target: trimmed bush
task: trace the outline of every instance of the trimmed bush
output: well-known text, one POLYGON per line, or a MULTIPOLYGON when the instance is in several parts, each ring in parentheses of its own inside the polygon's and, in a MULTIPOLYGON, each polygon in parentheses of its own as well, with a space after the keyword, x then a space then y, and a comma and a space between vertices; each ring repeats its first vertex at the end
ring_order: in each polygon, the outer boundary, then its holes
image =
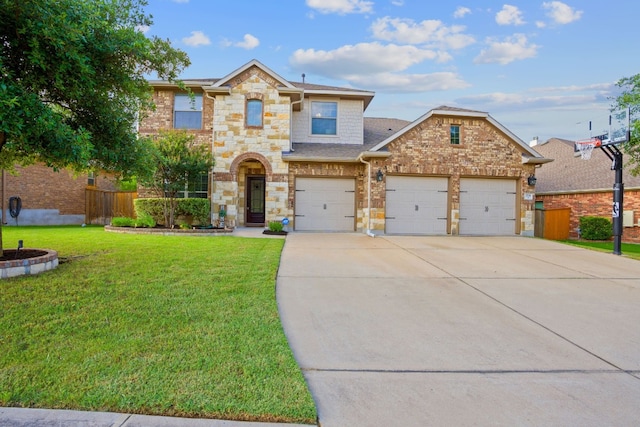
POLYGON ((135 228, 136 227, 145 228, 152 228, 156 226, 156 222, 153 217, 145 213, 141 213, 137 218, 134 223, 135 228))
POLYGON ((111 225, 115 227, 130 227, 134 226, 134 219, 126 217, 113 217, 111 220, 111 225))
POLYGON ((580 234, 583 239, 588 240, 607 240, 611 239, 613 232, 612 223, 610 219, 603 217, 584 216, 586 217, 580 217, 579 221, 580 227, 580 234))
MULTIPOLYGON (((190 216, 201 225, 206 225, 210 223, 210 200, 201 198, 186 198, 182 199, 176 199, 175 219, 181 216, 190 216)), ((156 223, 168 226, 168 224, 164 224, 164 207, 165 199, 161 198, 139 198, 133 201, 137 218, 146 215, 151 216, 156 223)))
POLYGON ((277 232, 281 232, 283 229, 283 224, 279 221, 270 221, 268 225, 270 231, 277 232))

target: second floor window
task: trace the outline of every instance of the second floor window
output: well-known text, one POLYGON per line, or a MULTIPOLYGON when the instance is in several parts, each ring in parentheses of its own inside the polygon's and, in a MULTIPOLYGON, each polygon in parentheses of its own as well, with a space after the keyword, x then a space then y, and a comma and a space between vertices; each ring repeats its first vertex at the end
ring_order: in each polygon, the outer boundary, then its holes
POLYGON ((459 145, 460 143, 460 126, 458 125, 452 125, 450 128, 450 143, 453 145, 459 145))
POLYGON ((263 116, 263 105, 262 100, 258 99, 248 99, 246 105, 246 127, 263 127, 263 122, 262 120, 263 116))
POLYGON ((179 129, 202 129, 202 94, 195 94, 193 100, 188 94, 176 94, 174 100, 174 128, 179 129))
POLYGON ((337 135, 337 102, 311 102, 311 131, 312 135, 337 135))

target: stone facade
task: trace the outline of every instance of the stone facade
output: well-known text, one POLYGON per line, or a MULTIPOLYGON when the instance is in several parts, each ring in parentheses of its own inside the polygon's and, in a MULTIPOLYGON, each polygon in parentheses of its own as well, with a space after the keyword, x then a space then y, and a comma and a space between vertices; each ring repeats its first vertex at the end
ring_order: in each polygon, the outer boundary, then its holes
MULTIPOLYGON (((226 224, 240 226, 249 224, 247 183, 264 177, 264 225, 289 217, 291 229, 295 229, 296 179, 300 177, 351 178, 355 179, 355 230, 385 233, 385 177, 396 175, 435 177, 447 177, 449 190, 447 233, 456 234, 458 229, 461 179, 472 177, 512 180, 517 192, 516 223, 513 234, 533 235, 534 224, 532 187, 527 184, 527 177, 534 174, 535 162, 522 162, 525 157, 534 158, 539 162, 544 159, 484 113, 457 109, 437 109, 437 113, 427 114, 407 128, 365 128, 364 110, 372 98, 373 93, 340 88, 327 87, 325 92, 317 85, 294 84, 286 81, 256 61, 252 61, 223 79, 187 82, 195 93, 203 93, 203 129, 192 131, 200 144, 209 144, 215 159, 210 194, 212 205, 212 221, 216 220, 221 209, 226 209, 226 224), (330 136, 311 135, 311 104, 314 100, 338 102, 337 134, 330 136), (262 100, 262 125, 247 125, 248 100, 262 100), (450 125, 460 126, 460 144, 452 145, 450 139, 450 125), (377 171, 382 171, 383 180, 376 180, 377 171)), ((177 88, 163 82, 155 86, 156 109, 141 123, 140 133, 151 134, 162 128, 172 128, 173 100, 177 88)))
POLYGON ((282 152, 289 151, 290 135, 291 101, 289 97, 280 95, 275 80, 258 67, 251 67, 231 81, 230 94, 216 94, 213 118, 213 152, 216 162, 214 169, 214 182, 212 196, 214 216, 220 212, 221 205, 227 208, 227 220, 234 224, 245 224, 246 219, 244 209, 247 205, 245 184, 248 175, 265 175, 265 222, 274 221, 290 214, 287 204, 288 184, 286 177, 288 168, 282 157, 282 152), (246 125, 246 100, 257 98, 263 100, 263 127, 255 128, 246 125))

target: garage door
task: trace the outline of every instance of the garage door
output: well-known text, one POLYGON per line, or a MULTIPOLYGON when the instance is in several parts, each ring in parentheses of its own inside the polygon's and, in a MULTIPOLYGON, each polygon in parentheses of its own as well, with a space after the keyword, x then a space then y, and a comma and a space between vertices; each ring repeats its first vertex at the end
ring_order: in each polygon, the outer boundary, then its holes
POLYGON ((319 178, 297 178, 295 182, 295 220, 294 229, 300 231, 355 231, 355 179, 319 178))
POLYGON ((385 211, 386 233, 393 234, 434 235, 447 234, 448 191, 448 179, 440 177, 412 177, 388 176, 386 183, 386 206, 385 211))
POLYGON ((467 178, 460 181, 460 213, 459 233, 466 235, 513 235, 516 231, 516 180, 467 178))

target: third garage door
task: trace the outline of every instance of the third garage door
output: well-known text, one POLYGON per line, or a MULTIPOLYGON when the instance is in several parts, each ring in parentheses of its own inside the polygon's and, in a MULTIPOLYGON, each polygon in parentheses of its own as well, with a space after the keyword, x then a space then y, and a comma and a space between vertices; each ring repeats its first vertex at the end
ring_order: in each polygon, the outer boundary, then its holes
POLYGON ((448 188, 448 177, 419 177, 387 176, 386 183, 386 233, 393 234, 436 235, 447 234, 448 188))
POLYGON ((460 182, 460 214, 459 233, 465 235, 513 235, 516 231, 516 180, 473 178, 463 178, 460 182))

